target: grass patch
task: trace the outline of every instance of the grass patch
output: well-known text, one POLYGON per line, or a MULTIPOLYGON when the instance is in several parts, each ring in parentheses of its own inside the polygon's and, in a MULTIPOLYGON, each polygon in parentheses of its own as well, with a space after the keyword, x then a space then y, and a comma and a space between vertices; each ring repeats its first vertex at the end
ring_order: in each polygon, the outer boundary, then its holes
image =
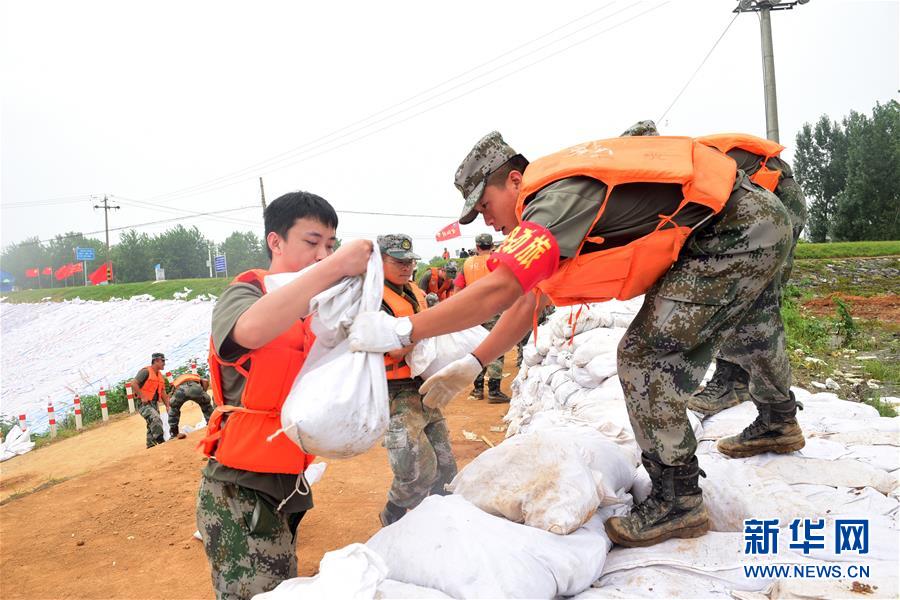
POLYGON ((868 379, 873 379, 883 383, 896 384, 900 379, 900 365, 895 362, 890 363, 877 359, 872 360, 863 361, 863 369, 868 379))
POLYGON ((887 256, 900 254, 900 241, 864 241, 860 242, 800 243, 796 246, 795 258, 802 259, 810 259, 877 256, 887 256))
POLYGON ((157 299, 173 299, 173 293, 182 292, 185 287, 193 290, 186 299, 192 299, 201 294, 221 295, 231 278, 206 278, 202 279, 184 279, 159 282, 143 282, 119 284, 103 286, 83 286, 63 288, 49 288, 12 292, 4 294, 5 302, 14 303, 37 303, 48 297, 54 302, 79 298, 86 300, 106 301, 114 297, 127 299, 137 295, 148 294, 157 299))
POLYGON ((4 505, 10 502, 49 488, 64 482, 71 478, 68 477, 58 478, 51 477, 44 482, 29 490, 21 492, 17 492, 0 501, 0 506, 4 505))
POLYGON ((871 396, 873 397, 863 398, 862 402, 875 408, 881 417, 896 417, 898 414, 895 408, 890 404, 882 400, 880 396, 871 396))
POLYGON ((817 318, 813 315, 805 314, 798 301, 800 295, 798 290, 789 285, 785 290, 781 310, 786 336, 787 350, 792 351, 799 349, 808 355, 826 353, 829 349, 829 345, 833 324, 830 320, 817 318))

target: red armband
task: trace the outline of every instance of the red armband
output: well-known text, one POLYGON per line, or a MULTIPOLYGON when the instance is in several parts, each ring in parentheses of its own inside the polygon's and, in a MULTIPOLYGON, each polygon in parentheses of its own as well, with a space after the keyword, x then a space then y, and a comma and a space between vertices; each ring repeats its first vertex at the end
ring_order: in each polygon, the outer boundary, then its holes
POLYGON ((552 233, 544 227, 536 223, 524 221, 508 235, 503 243, 487 262, 489 270, 494 271, 501 262, 511 269, 524 292, 529 292, 540 282, 552 276, 558 270, 560 254, 558 245, 552 233))

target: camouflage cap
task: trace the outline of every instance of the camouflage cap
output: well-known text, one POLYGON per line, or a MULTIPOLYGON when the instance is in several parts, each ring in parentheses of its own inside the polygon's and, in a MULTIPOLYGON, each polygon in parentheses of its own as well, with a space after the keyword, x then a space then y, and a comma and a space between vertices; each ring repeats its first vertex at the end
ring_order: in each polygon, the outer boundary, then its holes
POLYGON ((642 136, 658 136, 659 134, 657 130, 655 122, 652 120, 643 120, 637 122, 623 132, 619 137, 642 136))
POLYGON ((387 234, 389 235, 378 236, 377 240, 381 253, 396 259, 405 261, 412 260, 418 260, 421 258, 412 252, 412 240, 408 235, 402 234, 387 234))
POLYGON ((457 169, 454 183, 465 199, 464 206, 459 220, 461 224, 471 223, 476 217, 474 206, 480 199, 483 193, 488 176, 518 153, 505 142, 499 132, 493 131, 478 141, 457 169))
POLYGON ((487 233, 478 234, 475 238, 475 245, 484 248, 493 246, 493 239, 491 234, 487 233))
POLYGON ((151 362, 158 359, 163 360, 165 361, 166 359, 163 353, 158 352, 151 354, 151 362))
POLYGON ((447 263, 446 263, 444 267, 444 271, 448 274, 456 274, 458 270, 457 264, 455 262, 451 261, 447 263))

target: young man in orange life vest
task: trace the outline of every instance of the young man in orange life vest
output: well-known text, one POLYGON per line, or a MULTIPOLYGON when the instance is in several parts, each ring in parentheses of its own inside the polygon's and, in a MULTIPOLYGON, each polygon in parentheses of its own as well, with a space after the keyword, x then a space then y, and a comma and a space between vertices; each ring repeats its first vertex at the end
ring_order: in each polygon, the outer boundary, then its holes
POLYGON ((447 299, 454 292, 453 282, 457 275, 458 270, 455 262, 449 261, 443 268, 433 267, 427 269, 418 282, 420 289, 426 293, 435 293, 440 301, 447 299))
MULTIPOLYGON (((398 520, 410 509, 414 508, 427 496, 433 494, 445 494, 444 485, 450 482, 456 474, 457 468, 452 452, 448 428, 439 408, 424 406, 419 389, 423 381, 418 377, 413 378, 405 357, 414 347, 409 345, 384 354, 390 404, 390 425, 385 435, 384 442, 394 476, 386 505, 379 515, 382 525, 386 526, 398 520)), ((391 234, 378 237, 377 242, 383 258, 384 278, 384 294, 381 310, 394 317, 408 317, 426 310, 427 302, 424 292, 409 280, 418 256, 412 252, 412 239, 404 234, 391 234)))
POLYGON ((774 195, 750 181, 731 158, 690 138, 660 137, 620 138, 580 144, 529 164, 494 131, 478 142, 457 170, 455 183, 465 199, 460 223, 470 223, 480 212, 486 224, 508 236, 491 260, 492 273, 429 311, 398 320, 376 312, 358 316, 350 331, 351 348, 384 352, 419 339, 474 325, 506 308, 489 337, 471 354, 445 367, 422 385, 427 405, 442 405, 467 386, 483 365, 511 348, 531 327, 533 315, 548 298, 559 306, 646 294, 644 304, 623 338, 618 349, 618 369, 632 425, 653 485, 651 495, 626 517, 613 517, 605 525, 612 540, 627 546, 646 546, 674 537, 695 537, 708 531, 708 519, 698 483, 701 474, 695 454, 697 443, 687 419, 686 405, 720 345, 763 343, 745 365, 760 416, 740 434, 719 441, 719 449, 732 456, 747 456, 767 451, 790 452, 805 444, 795 416, 797 406, 789 390, 790 372, 775 291, 777 276, 791 245, 791 224, 783 205, 774 195), (772 318, 765 328, 743 320, 757 311, 768 311, 772 318))
POLYGON ((216 406, 201 446, 209 460, 201 475, 197 506, 197 521, 211 569, 213 585, 218 600, 245 598, 270 590, 283 580, 297 576, 296 533, 300 519, 313 505, 308 483, 300 476, 314 459, 281 434, 267 442, 267 437, 280 429, 280 409, 314 339, 306 321, 310 299, 343 278, 364 273, 373 244, 365 240, 350 241, 334 252, 338 217, 330 204, 317 195, 299 191, 278 197, 265 210, 265 240, 271 261, 270 270, 251 270, 238 275, 218 299, 212 317, 209 365, 216 406), (269 273, 293 272, 316 265, 285 286, 267 294, 264 278, 269 273))
POLYGON ((146 437, 146 447, 150 448, 164 442, 164 434, 163 425, 158 407, 158 402, 162 401, 168 410, 170 406, 170 400, 166 388, 166 381, 163 372, 166 360, 163 353, 152 353, 150 365, 139 370, 132 382, 133 389, 138 391, 140 402, 138 409, 139 414, 145 419, 147 428, 146 437))

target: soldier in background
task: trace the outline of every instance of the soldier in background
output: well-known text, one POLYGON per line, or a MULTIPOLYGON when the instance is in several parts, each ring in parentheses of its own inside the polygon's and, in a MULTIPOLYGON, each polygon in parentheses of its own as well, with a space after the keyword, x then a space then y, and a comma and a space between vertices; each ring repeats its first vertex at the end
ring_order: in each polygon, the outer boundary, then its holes
POLYGON ((419 288, 426 293, 435 293, 439 300, 445 300, 453 293, 453 282, 457 275, 457 263, 450 261, 443 268, 433 267, 427 269, 418 282, 419 288))
POLYGON ((173 438, 183 439, 187 436, 179 431, 180 413, 182 405, 190 399, 199 405, 206 421, 209 422, 213 411, 212 401, 207 392, 209 385, 209 380, 192 373, 185 373, 175 379, 172 385, 173 392, 168 414, 170 434, 173 438))
POLYGON ((139 370, 132 382, 133 389, 137 390, 140 398, 139 414, 145 419, 147 428, 146 437, 146 447, 150 448, 156 445, 164 443, 164 430, 157 403, 162 400, 168 409, 170 405, 169 396, 166 390, 166 383, 163 371, 166 361, 165 356, 158 352, 152 354, 150 365, 139 370))

